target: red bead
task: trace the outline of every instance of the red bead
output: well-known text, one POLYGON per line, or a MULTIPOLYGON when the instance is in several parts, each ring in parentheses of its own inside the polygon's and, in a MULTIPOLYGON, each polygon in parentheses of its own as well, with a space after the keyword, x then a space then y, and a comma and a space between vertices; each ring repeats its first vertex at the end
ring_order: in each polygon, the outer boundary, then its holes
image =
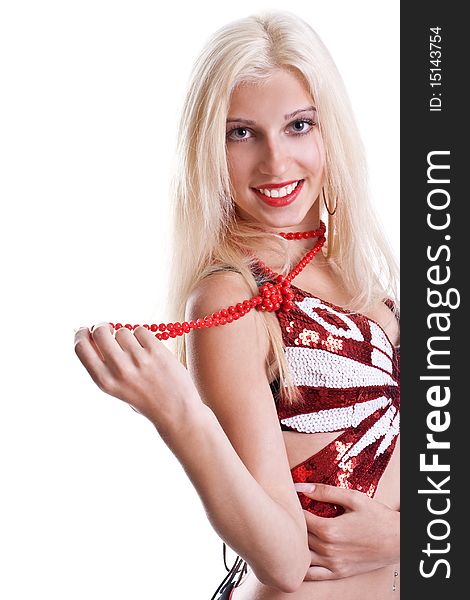
MULTIPOLYGON (((260 311, 271 311, 281 309, 286 312, 294 307, 293 299, 295 295, 290 286, 291 281, 301 272, 321 249, 325 241, 325 224, 320 221, 320 227, 315 231, 279 233, 284 238, 290 240, 298 240, 318 237, 316 244, 304 256, 288 275, 284 276, 276 273, 262 262, 258 261, 259 266, 264 270, 264 276, 276 282, 266 281, 259 289, 259 295, 216 312, 209 316, 188 322, 178 323, 142 325, 156 334, 157 339, 167 340, 187 333, 192 329, 222 325, 239 319, 256 306, 260 311)), ((115 331, 123 327, 122 323, 110 324, 115 331)), ((140 326, 127 324, 123 326, 132 331, 140 326)))

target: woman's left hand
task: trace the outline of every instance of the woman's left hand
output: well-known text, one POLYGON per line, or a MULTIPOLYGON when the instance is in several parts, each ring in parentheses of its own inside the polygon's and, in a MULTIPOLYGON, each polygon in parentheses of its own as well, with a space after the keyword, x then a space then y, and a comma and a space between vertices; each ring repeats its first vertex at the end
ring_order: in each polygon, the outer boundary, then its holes
POLYGON ((323 484, 316 484, 313 493, 301 492, 310 498, 320 501, 340 505, 345 508, 345 513, 337 517, 331 518, 320 517, 304 510, 307 525, 309 545, 311 553, 311 565, 306 574, 305 581, 312 581, 338 579, 367 572, 399 562, 400 530, 400 513, 358 491, 345 489, 323 484))

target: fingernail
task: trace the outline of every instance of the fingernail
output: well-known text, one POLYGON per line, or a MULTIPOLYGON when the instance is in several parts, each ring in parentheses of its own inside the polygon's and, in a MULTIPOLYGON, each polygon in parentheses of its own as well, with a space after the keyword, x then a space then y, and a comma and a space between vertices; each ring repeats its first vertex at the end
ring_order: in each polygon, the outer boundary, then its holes
POLYGON ((74 330, 75 334, 76 333, 81 330, 85 329, 89 329, 85 326, 81 326, 75 329, 74 330))
POLYGON ((315 484, 311 483, 295 483, 294 486, 297 492, 303 492, 312 493, 315 489, 315 484))
POLYGON ((97 324, 92 326, 91 330, 92 332, 96 329, 100 327, 105 326, 105 325, 109 327, 109 322, 101 322, 97 324))

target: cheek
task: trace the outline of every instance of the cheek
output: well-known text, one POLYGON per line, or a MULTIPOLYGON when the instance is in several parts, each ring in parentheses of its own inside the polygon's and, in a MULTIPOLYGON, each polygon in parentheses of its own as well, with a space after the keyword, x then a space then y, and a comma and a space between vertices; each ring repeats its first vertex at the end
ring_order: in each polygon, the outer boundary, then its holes
POLYGON ((322 170, 325 163, 325 151, 322 140, 317 138, 313 138, 308 145, 308 148, 304 148, 303 154, 303 158, 305 163, 311 170, 315 172, 319 170, 322 170))
POLYGON ((325 152, 323 143, 321 138, 316 137, 308 141, 302 149, 299 158, 306 169, 312 173, 317 175, 322 173, 325 163, 325 152))
POLYGON ((248 179, 250 172, 250 163, 246 152, 237 151, 237 149, 234 149, 227 152, 228 169, 231 182, 234 187, 244 184, 248 179))

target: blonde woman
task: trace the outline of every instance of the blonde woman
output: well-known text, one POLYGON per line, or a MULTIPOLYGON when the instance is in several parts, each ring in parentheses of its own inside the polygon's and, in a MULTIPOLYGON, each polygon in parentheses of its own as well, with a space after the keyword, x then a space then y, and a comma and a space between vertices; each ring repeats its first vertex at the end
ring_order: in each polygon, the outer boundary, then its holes
POLYGON ((368 203, 365 163, 360 139, 342 81, 326 48, 307 23, 288 13, 270 13, 229 24, 214 35, 196 62, 183 110, 179 132, 178 168, 174 183, 175 243, 171 305, 173 322, 153 333, 145 327, 100 326, 76 332, 76 353, 102 390, 123 400, 148 418, 181 462, 201 498, 214 529, 249 564, 249 575, 230 597, 254 600, 292 598, 303 600, 396 598, 398 594, 398 485, 399 361, 395 264, 368 203), (176 337, 178 360, 160 341, 176 337))

